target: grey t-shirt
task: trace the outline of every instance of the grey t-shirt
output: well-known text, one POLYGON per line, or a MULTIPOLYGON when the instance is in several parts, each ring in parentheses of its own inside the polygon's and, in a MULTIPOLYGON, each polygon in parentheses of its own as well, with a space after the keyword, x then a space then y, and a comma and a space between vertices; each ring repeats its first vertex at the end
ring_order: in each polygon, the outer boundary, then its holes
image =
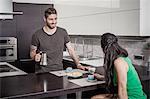
POLYGON ((62 28, 58 27, 57 28, 57 29, 55 33, 51 35, 48 35, 48 34, 44 32, 43 28, 37 31, 33 34, 31 44, 37 47, 37 51, 42 51, 46 52, 47 56, 47 61, 48 65, 45 67, 48 68, 49 71, 58 70, 62 70, 63 68, 62 60, 63 58, 63 50, 65 46, 65 44, 69 42, 70 40, 69 36, 68 35, 66 30, 62 28))

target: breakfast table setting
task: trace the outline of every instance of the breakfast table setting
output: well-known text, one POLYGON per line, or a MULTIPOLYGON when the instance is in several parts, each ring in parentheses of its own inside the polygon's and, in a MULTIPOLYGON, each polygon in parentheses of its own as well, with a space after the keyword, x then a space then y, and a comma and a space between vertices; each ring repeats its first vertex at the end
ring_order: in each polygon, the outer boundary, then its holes
POLYGON ((76 84, 80 86, 87 86, 97 84, 105 83, 105 81, 103 80, 99 80, 94 77, 94 74, 96 70, 96 68, 92 67, 89 68, 88 71, 86 71, 78 69, 74 69, 70 67, 66 68, 66 70, 54 71, 50 72, 50 73, 55 75, 58 76, 66 76, 68 79, 68 81, 76 84))
MULTIPOLYGON (((96 70, 96 68, 94 67, 89 67, 88 70, 84 71, 86 70, 76 69, 71 68, 73 67, 70 67, 66 68, 66 70, 54 71, 50 72, 50 73, 59 77, 62 77, 62 75, 65 79, 66 80, 69 82, 73 83, 79 86, 84 87, 94 85, 103 84, 105 83, 103 74, 102 77, 102 79, 96 79, 96 76, 95 78, 94 74, 96 70)), ((82 95, 82 91, 78 91, 80 92, 76 92, 76 99, 81 99, 82 95)))

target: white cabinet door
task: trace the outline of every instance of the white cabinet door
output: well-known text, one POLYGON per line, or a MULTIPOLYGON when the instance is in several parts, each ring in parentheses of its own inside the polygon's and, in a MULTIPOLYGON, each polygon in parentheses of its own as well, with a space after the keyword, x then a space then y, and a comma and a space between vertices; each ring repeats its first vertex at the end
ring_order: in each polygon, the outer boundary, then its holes
POLYGON ((93 15, 78 17, 74 17, 63 19, 58 19, 58 26, 62 27, 66 29, 70 35, 99 35, 104 33, 105 32, 110 32, 111 30, 111 15, 109 14, 99 14, 97 15, 93 15))
POLYGON ((120 0, 120 7, 118 8, 112 8, 112 24, 111 22, 112 29, 112 33, 115 33, 116 35, 129 36, 139 36, 139 22, 140 24, 139 20, 140 22, 139 13, 139 8, 140 0, 120 0))
POLYGON ((120 0, 120 7, 118 8, 112 8, 112 32, 118 35, 135 36, 150 36, 150 17, 149 19, 150 15, 150 0, 120 0))
POLYGON ((140 35, 143 36, 150 36, 150 0, 141 0, 140 3, 140 35))
MULTIPOLYGON (((103 4, 99 7, 95 6, 96 7, 90 6, 88 6, 74 5, 57 4, 53 6, 58 10, 58 26, 68 29, 67 30, 70 35, 99 35, 104 33, 105 32, 110 32, 114 33, 118 35, 133 36, 150 36, 150 0, 109 0, 106 2, 105 0, 101 0, 100 4, 103 4)), ((13 2, 24 3, 32 3, 47 4, 51 4, 50 0, 13 0, 13 2)))
POLYGON ((51 4, 51 0, 12 0, 13 2, 22 3, 29 3, 42 4, 51 4))
POLYGON ((57 8, 58 14, 58 25, 67 29, 69 34, 74 35, 99 35, 104 33, 105 32, 110 32, 114 33, 118 35, 133 36, 139 36, 139 5, 140 1, 138 0, 112 0, 111 2, 111 6, 110 8, 100 7, 79 6, 65 5, 55 5, 56 10, 57 8), (119 6, 118 4, 119 1, 119 6), (113 5, 118 5, 116 6, 113 5))
POLYGON ((57 8, 58 16, 58 26, 62 27, 66 29, 70 35, 99 35, 105 32, 110 32, 111 28, 111 8, 104 8, 84 6, 80 6, 62 5, 55 5, 56 10, 57 8))
POLYGON ((127 11, 112 13, 112 33, 115 33, 117 35, 134 36, 138 36, 139 34, 139 10, 133 10, 131 11, 127 11))
MULTIPOLYGON (((119 7, 114 8, 112 7, 112 11, 128 11, 138 9, 140 8, 140 0, 119 0, 119 7)), ((116 3, 112 1, 112 6, 113 4, 114 5, 113 3, 116 3)))

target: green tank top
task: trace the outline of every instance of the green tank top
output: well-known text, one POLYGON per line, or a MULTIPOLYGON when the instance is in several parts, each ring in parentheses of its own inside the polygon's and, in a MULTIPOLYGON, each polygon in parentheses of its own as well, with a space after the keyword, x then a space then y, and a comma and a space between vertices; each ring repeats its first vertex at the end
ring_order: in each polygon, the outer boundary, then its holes
MULTIPOLYGON (((143 92, 141 83, 138 75, 133 65, 132 64, 131 60, 127 57, 120 57, 122 58, 127 62, 129 67, 128 66, 127 79, 127 89, 128 99, 147 99, 147 97, 145 93, 143 92)), ((114 68, 114 77, 113 82, 116 87, 117 85, 117 78, 116 71, 114 68)))

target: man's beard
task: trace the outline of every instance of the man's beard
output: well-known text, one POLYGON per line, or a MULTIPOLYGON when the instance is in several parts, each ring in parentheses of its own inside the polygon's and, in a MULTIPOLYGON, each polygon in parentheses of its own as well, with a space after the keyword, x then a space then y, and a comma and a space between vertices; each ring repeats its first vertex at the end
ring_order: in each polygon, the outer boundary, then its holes
MULTIPOLYGON (((47 26, 51 29, 53 29, 57 26, 53 26, 53 27, 47 23, 47 26)), ((51 23, 54 24, 56 23, 51 23)))

